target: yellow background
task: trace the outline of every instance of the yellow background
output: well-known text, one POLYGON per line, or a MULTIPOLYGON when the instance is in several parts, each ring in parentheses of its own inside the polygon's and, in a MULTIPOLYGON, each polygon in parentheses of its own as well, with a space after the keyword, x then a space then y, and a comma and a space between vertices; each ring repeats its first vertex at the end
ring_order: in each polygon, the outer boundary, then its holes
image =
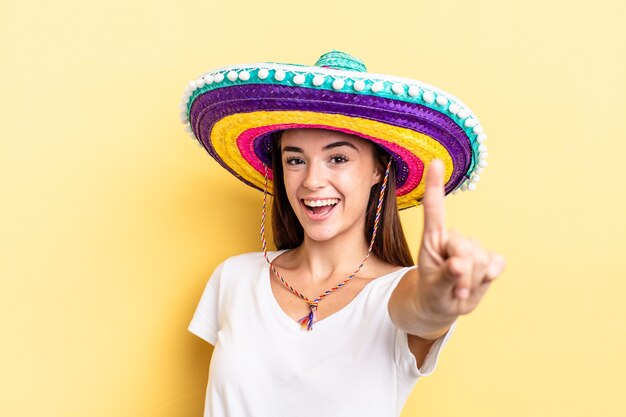
MULTIPOLYGON (((449 197, 447 204, 448 224, 506 256, 509 266, 475 312, 460 319, 457 331, 442 354, 436 373, 419 381, 402 416, 624 416, 626 407, 618 402, 625 392, 626 350, 626 207, 624 174, 626 93, 625 5, 618 1, 370 1, 108 1, 0 1, 0 176, 2 201, 0 207, 0 321, 0 414, 4 416, 182 417, 201 416, 211 347, 185 330, 212 269, 227 256, 260 248, 257 234, 261 195, 229 175, 187 136, 179 122, 177 106, 186 83, 209 70, 226 64, 275 61, 311 64, 330 48, 344 50, 364 59, 370 71, 420 79, 459 96, 478 115, 489 137, 489 164, 476 191, 449 197)), ((401 213, 414 252, 418 246, 422 217, 421 208, 401 213)))

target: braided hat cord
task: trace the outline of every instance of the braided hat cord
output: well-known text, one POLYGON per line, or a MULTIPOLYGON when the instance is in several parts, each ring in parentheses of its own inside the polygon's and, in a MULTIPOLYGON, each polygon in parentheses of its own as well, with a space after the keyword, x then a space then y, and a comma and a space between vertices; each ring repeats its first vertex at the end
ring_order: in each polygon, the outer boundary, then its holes
POLYGON ((393 158, 390 158, 387 166, 378 201, 372 235, 367 254, 359 266, 347 279, 326 291, 315 299, 311 300, 289 285, 276 269, 273 264, 269 259, 267 252, 267 244, 265 236, 265 224, 267 200, 268 176, 268 168, 265 164, 265 181, 260 232, 264 256, 270 267, 274 273, 290 291, 308 303, 310 309, 310 313, 298 320, 302 328, 311 331, 313 327, 313 323, 317 321, 315 312, 318 310, 318 303, 325 297, 334 291, 342 287, 356 275, 361 269, 371 254, 377 233, 384 196, 387 185, 390 168, 393 158))

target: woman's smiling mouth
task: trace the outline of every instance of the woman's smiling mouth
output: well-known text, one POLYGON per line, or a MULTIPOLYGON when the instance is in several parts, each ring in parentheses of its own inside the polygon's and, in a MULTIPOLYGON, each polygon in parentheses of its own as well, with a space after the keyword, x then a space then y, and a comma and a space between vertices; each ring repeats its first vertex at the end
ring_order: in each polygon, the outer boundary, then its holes
POLYGON ((313 220, 321 220, 327 217, 333 209, 340 201, 340 199, 334 198, 327 199, 301 199, 301 202, 306 209, 308 216, 313 220))

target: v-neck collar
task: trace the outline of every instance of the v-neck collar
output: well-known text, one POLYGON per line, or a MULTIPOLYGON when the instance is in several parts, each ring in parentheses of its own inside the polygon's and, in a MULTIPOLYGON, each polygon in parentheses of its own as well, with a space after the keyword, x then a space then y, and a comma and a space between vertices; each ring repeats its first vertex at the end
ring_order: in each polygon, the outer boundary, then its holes
MULTIPOLYGON (((262 258, 263 265, 260 272, 261 288, 261 298, 267 301, 268 307, 278 323, 290 331, 298 331, 304 334, 311 333, 303 330, 298 322, 289 316, 282 308, 276 299, 272 290, 270 270, 269 265, 266 260, 262 258)), ((371 286, 380 279, 384 279, 390 276, 399 274, 402 271, 406 271, 413 267, 404 267, 400 269, 384 275, 379 276, 364 286, 354 298, 345 306, 336 312, 314 323, 312 333, 317 329, 324 328, 340 321, 351 310, 364 295, 364 293, 371 291, 371 286)), ((268 252, 268 257, 272 261, 289 249, 285 249, 272 252, 268 252)))

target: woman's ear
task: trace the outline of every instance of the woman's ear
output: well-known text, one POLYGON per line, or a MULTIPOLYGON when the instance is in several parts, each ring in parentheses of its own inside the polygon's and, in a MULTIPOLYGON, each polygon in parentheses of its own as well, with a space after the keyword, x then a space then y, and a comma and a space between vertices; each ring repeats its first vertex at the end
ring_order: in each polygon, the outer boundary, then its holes
POLYGON ((382 159, 381 153, 374 144, 372 146, 372 150, 374 161, 374 170, 372 178, 371 187, 381 182, 384 175, 386 162, 385 164, 383 157, 382 159))
POLYGON ((373 186, 376 184, 380 183, 382 179, 382 175, 379 168, 376 165, 375 168, 372 181, 371 186, 373 186))

